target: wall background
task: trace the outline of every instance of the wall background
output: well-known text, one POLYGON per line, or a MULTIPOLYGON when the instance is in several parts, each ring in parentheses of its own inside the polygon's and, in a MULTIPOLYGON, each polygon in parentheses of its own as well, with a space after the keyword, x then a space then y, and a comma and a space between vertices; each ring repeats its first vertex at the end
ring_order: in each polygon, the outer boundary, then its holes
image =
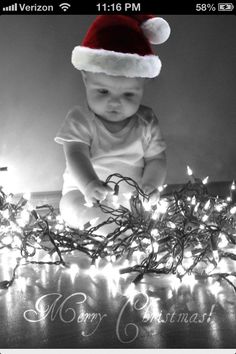
MULTIPOLYGON (((14 193, 28 190, 32 192, 60 190, 62 185, 62 174, 65 166, 62 147, 54 143, 53 139, 68 110, 73 106, 84 100, 83 88, 79 72, 74 69, 70 62, 71 50, 80 43, 90 23, 94 19, 94 15, 54 16, 12 16, 0 17, 0 166, 9 166, 9 172, 0 174, 0 183, 14 193)), ((228 181, 236 178, 235 155, 236 146, 235 131, 235 81, 236 73, 235 22, 233 16, 199 15, 178 15, 174 16, 163 16, 169 23, 172 29, 171 37, 165 44, 153 47, 163 63, 161 74, 151 82, 145 94, 144 103, 153 107, 159 119, 163 133, 168 145, 168 172, 167 183, 180 183, 186 181, 186 164, 189 164, 197 176, 202 177, 209 175, 211 181, 228 181)))

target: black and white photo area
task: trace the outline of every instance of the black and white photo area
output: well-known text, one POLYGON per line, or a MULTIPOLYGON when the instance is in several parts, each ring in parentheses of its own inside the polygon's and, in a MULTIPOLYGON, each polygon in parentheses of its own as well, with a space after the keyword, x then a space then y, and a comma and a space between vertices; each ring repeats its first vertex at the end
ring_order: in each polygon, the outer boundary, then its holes
MULTIPOLYGON (((78 257, 76 252, 64 255, 74 271, 70 272, 60 265, 26 265, 19 268, 15 281, 8 289, 1 289, 0 304, 0 348, 121 348, 232 348, 236 346, 235 332, 236 318, 235 313, 236 307, 235 294, 228 288, 217 284, 211 292, 204 282, 196 283, 193 292, 188 285, 175 289, 165 277, 145 276, 139 286, 137 301, 131 302, 124 295, 128 280, 135 278, 132 273, 121 279, 117 273, 115 278, 110 276, 111 270, 109 262, 98 278, 91 276, 89 259, 84 252, 78 257)), ((71 53, 73 48, 81 43, 89 25, 95 20, 95 15, 45 16, 10 15, 0 17, 0 167, 7 167, 8 171, 0 171, 0 184, 6 192, 19 196, 30 192, 33 206, 41 204, 51 204, 57 209, 61 194, 65 164, 62 147, 54 142, 55 135, 70 109, 85 102, 82 75, 71 65, 71 53)), ((187 164, 201 180, 209 175, 209 183, 214 193, 227 198, 228 188, 236 177, 235 158, 236 143, 235 136, 235 79, 236 75, 235 20, 233 16, 175 15, 159 15, 170 24, 171 33, 167 43, 153 48, 163 64, 160 75, 148 83, 143 99, 143 105, 151 106, 157 117, 167 145, 167 188, 175 187, 187 182, 187 164)), ((17 257, 2 252, 0 246, 0 281, 11 279, 17 257)), ((46 255, 46 260, 50 260, 50 255, 46 255)))

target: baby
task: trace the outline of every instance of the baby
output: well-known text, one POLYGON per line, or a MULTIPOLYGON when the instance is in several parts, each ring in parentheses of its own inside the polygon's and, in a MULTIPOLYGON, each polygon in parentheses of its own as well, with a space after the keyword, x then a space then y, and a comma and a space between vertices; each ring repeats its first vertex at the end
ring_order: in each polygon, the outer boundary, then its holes
MULTIPOLYGON (((68 114, 62 126, 55 139, 58 143, 63 144, 66 161, 66 169, 63 176, 64 180, 60 210, 62 216, 69 226, 76 228, 95 217, 102 216, 99 208, 89 207, 87 203, 95 205, 97 201, 109 202, 113 193, 112 187, 103 183, 109 175, 117 172, 136 181, 145 193, 149 194, 152 201, 156 201, 159 195, 158 187, 163 184, 166 176, 166 162, 165 151, 166 145, 162 137, 157 119, 152 110, 148 107, 140 105, 147 80, 158 75, 161 68, 161 62, 151 49, 150 43, 158 44, 168 40, 170 29, 168 23, 164 19, 147 15, 128 16, 118 15, 102 15, 97 17, 89 29, 81 46, 75 47, 72 53, 72 63, 81 73, 85 88, 87 101, 81 106, 74 107, 68 114)), ((123 193, 135 191, 127 184, 122 182, 119 194, 119 202, 124 205, 127 203, 123 193)))

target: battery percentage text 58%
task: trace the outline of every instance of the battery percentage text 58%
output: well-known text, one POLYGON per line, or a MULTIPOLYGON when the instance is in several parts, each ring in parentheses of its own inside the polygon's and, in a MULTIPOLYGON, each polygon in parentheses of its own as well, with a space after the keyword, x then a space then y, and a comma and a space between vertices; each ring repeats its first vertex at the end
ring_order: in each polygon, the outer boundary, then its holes
POLYGON ((196 4, 196 11, 200 11, 198 12, 202 11, 205 12, 209 11, 207 12, 212 12, 216 11, 216 6, 213 4, 208 3, 205 3, 201 4, 196 4))

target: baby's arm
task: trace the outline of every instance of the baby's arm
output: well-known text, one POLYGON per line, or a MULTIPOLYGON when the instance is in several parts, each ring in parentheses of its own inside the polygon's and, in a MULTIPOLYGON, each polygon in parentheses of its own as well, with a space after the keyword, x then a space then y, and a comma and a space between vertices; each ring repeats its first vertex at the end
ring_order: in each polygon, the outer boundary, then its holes
POLYGON ((157 188, 163 184, 165 180, 167 171, 166 156, 165 152, 162 152, 156 157, 152 159, 146 159, 145 163, 142 180, 142 188, 146 194, 150 194, 150 197, 151 195, 153 201, 159 197, 159 193, 157 188))
POLYGON ((101 201, 105 199, 108 193, 112 191, 110 187, 104 185, 99 179, 95 172, 90 160, 89 147, 88 145, 83 143, 77 142, 65 142, 64 145, 64 151, 68 168, 70 172, 75 180, 77 185, 80 190, 84 194, 86 202, 95 202, 99 199, 101 201))

